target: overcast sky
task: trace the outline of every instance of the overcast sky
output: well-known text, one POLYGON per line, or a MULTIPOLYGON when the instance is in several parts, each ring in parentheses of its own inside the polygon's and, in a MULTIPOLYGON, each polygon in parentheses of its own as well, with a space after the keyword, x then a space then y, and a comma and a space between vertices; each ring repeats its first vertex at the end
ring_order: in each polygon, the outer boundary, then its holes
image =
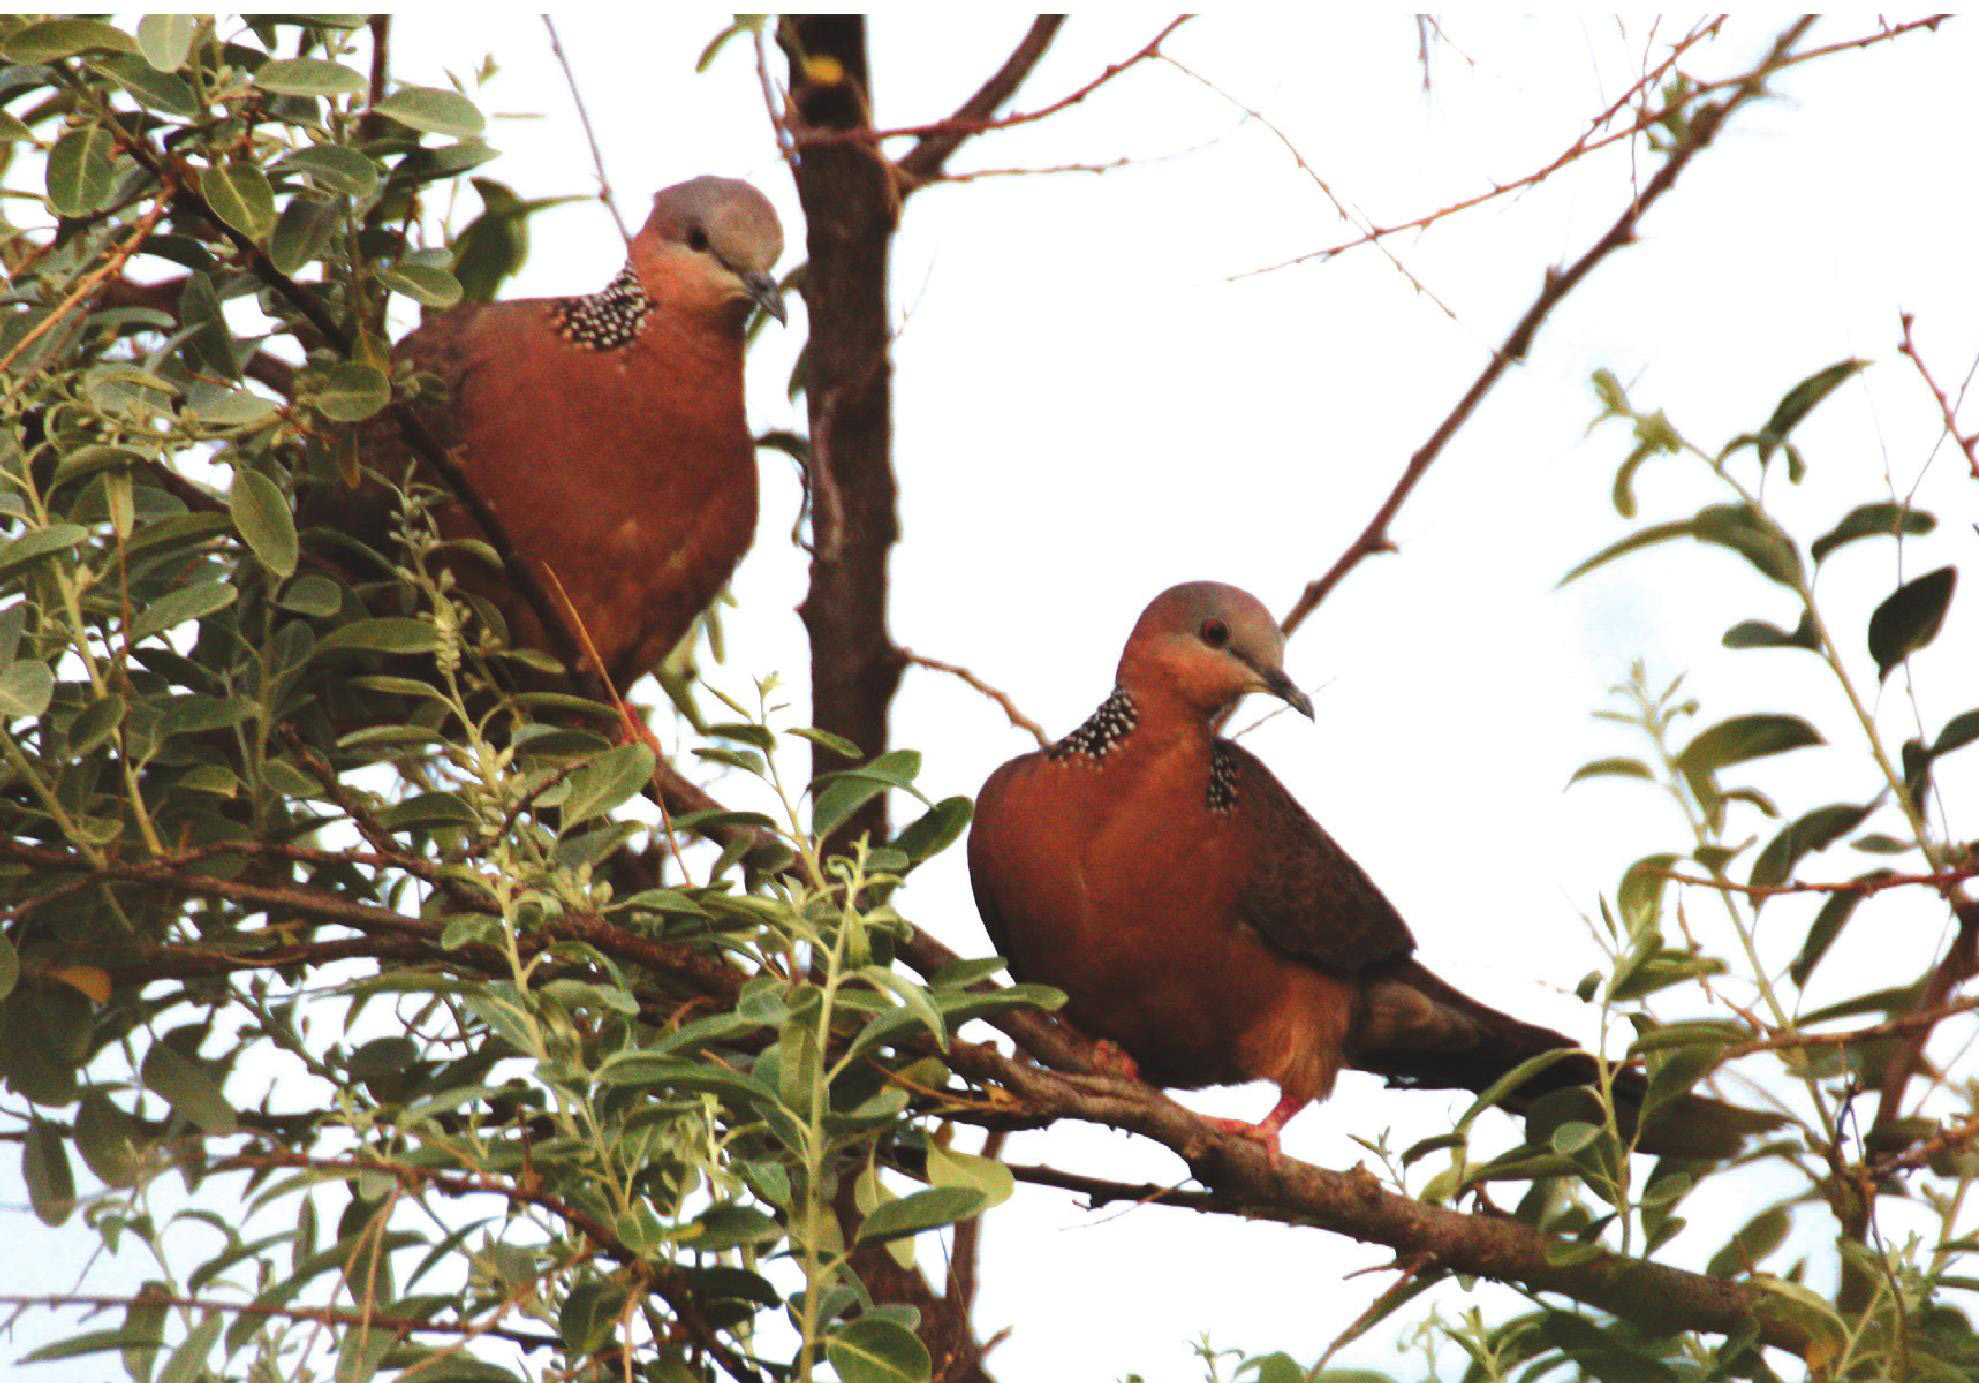
MULTIPOLYGON (((904 537, 893 563, 893 637, 1000 685, 1054 735, 1072 727, 1107 693, 1122 639, 1149 597, 1182 579, 1234 581, 1281 611, 1340 554, 1554 266, 1581 254, 1655 165, 1639 145, 1585 160, 1541 187, 1389 242, 1407 277, 1377 250, 1252 274, 1353 234, 1277 135, 1239 109, 1261 110, 1339 198, 1377 223, 1409 218, 1547 165, 1687 22, 1571 16, 1449 18, 1424 70, 1409 16, 1289 12, 1196 19, 1166 49, 1226 96, 1167 63, 1148 62, 1062 115, 966 145, 955 171, 1132 161, 1113 172, 991 178, 921 191, 908 201, 895 258, 896 436, 904 537)), ((1903 309, 1942 379, 1962 381, 1979 350, 1971 149, 1979 58, 1968 25, 1952 25, 1789 72, 1695 164, 1628 249, 1571 298, 1434 470, 1394 527, 1401 552, 1364 565, 1295 637, 1287 664, 1318 705, 1317 725, 1282 715, 1246 738, 1410 919, 1428 966, 1490 1003, 1592 1040, 1595 1017, 1570 991, 1599 958, 1584 921, 1633 857, 1686 844, 1676 813, 1640 786, 1562 786, 1580 761, 1637 749, 1621 729, 1588 719, 1637 656, 1663 678, 1686 671, 1709 719, 1769 708, 1804 713, 1846 746, 1765 771, 1766 787, 1799 811, 1869 790, 1839 697, 1793 655, 1723 651, 1718 635, 1739 618, 1792 619, 1737 559, 1670 550, 1556 591, 1562 572, 1625 530, 1606 498, 1626 429, 1595 430, 1588 374, 1605 366, 1707 447, 1760 424, 1793 381, 1848 356, 1875 362, 1825 407, 1805 437, 1813 477, 1781 506, 1811 536, 1853 503, 1914 485, 1945 522, 1929 565, 1964 555, 1975 489, 1896 344, 1903 309)), ((1089 1213, 1061 1192, 1023 1189, 988 1220, 978 1327, 1011 1332, 991 1360, 1001 1378, 1195 1380, 1191 1341, 1312 1358, 1393 1279, 1342 1276, 1388 1255, 1330 1235, 1145 1208, 1089 1213)), ((802 216, 771 137, 748 45, 733 45, 700 77, 691 65, 723 14, 591 7, 557 17, 622 203, 636 222, 655 189, 703 172, 749 177, 778 204, 800 257, 802 216)), ((580 132, 535 16, 435 8, 399 18, 394 63, 403 81, 437 84, 493 53, 502 69, 480 98, 504 158, 486 171, 533 197, 594 191, 580 132)), ((788 542, 799 494, 788 463, 766 452, 760 540, 737 576, 727 662, 710 679, 734 692, 775 671, 804 707, 803 558, 788 542)), ((872 27, 876 119, 892 126, 945 116, 1010 49, 1024 22, 945 9, 878 18, 872 27)), ((948 678, 911 671, 895 709, 895 743, 924 750, 929 794, 967 793, 1029 741, 991 704, 948 678)), ((1334 1099, 1291 1125, 1286 1150, 1331 1167, 1362 1159, 1349 1134, 1413 1142, 1466 1102, 1349 1076, 1334 1099)), ((608 215, 593 201, 541 216, 516 296, 589 291, 611 278, 623 253, 608 215)), ((1185 1170, 1167 1151, 1110 1131, 1065 1126, 1012 1139, 1008 1156, 1126 1180, 1176 1181, 1185 1170)), ((1138 49, 1163 23, 1153 15, 1072 20, 1015 105, 1033 109, 1138 49)), ((957 849, 913 880, 902 909, 958 951, 987 952, 957 849)), ((796 310, 750 360, 753 425, 802 427, 784 386, 805 326, 796 310)), ((1917 691, 1927 727, 1965 709, 1950 675, 1976 624, 1957 603, 1917 691)), ((1828 579, 1843 623, 1858 630, 1896 551, 1883 543, 1828 579)), ((1668 460, 1638 486, 1646 516, 1671 518, 1723 497, 1668 460)), ((1738 72, 1766 49, 1775 26, 1741 20, 1686 66, 1701 77, 1738 72)), ((1829 968, 1835 999, 1872 981, 1888 945, 1850 933, 1829 968)), ((1770 1189, 1746 1185, 1703 1205, 1699 1258, 1770 1189)), ((1253 1088, 1185 1096, 1198 1109, 1261 1118, 1273 1093, 1253 1088)), ((1341 1361, 1414 1374, 1389 1335, 1356 1345, 1341 1361)), ((1806 916, 1781 906, 1763 940, 1791 956, 1806 916)), ((1866 17, 1824 20, 1814 43, 1873 32, 1866 17)), ((1906 962, 1940 921, 1927 910, 1904 937, 1906 962)), ((1472 1301, 1448 1283, 1432 1298, 1453 1313, 1472 1301)))

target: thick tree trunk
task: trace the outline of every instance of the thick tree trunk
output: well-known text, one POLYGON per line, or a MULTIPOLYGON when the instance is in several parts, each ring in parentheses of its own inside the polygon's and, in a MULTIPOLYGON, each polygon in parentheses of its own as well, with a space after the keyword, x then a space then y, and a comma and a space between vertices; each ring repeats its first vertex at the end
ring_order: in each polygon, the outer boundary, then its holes
MULTIPOLYGON (((811 327, 804 366, 810 429, 810 477, 814 541, 809 590, 801 610, 812 646, 813 724, 851 740, 869 757, 887 749, 889 707, 904 664, 887 630, 888 559, 898 535, 896 482, 891 463, 891 366, 887 285, 889 253, 901 206, 892 169, 874 144, 851 140, 804 147, 806 131, 842 131, 871 125, 865 23, 860 16, 822 15, 787 19, 778 35, 790 61, 792 132, 799 146, 794 175, 806 217, 808 258, 803 289, 811 327)), ((886 833, 884 799, 876 798, 837 834, 839 841, 886 833)), ((822 747, 813 756, 819 770, 847 766, 822 747)))

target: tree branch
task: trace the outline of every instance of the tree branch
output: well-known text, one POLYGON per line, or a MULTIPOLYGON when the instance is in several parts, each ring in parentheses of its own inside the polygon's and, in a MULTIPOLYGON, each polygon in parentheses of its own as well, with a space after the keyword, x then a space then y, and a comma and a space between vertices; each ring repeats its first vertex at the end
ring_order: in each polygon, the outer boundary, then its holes
MULTIPOLYGON (((1478 1275, 1560 1294, 1657 1330, 1690 1329, 1726 1335, 1758 1321, 1764 1344, 1804 1352, 1810 1337, 1763 1289, 1605 1252, 1590 1262, 1557 1263, 1551 1256, 1571 1243, 1504 1216, 1461 1213, 1384 1191, 1364 1169, 1341 1173, 1282 1157, 1275 1164, 1254 1140, 1224 1131, 1150 1087, 1103 1073, 1091 1045, 1042 1013, 1015 1010, 986 1018, 1047 1067, 1007 1056, 986 1044, 955 1042, 947 1055, 951 1068, 972 1079, 995 1084, 1021 1100, 1027 1112, 1049 1119, 1077 1119, 1140 1134, 1177 1152, 1206 1191, 1153 1196, 1160 1188, 1129 1188, 1053 1174, 1068 1189, 1120 1194, 1258 1218, 1313 1226, 1392 1248, 1405 1258, 1446 1271, 1478 1275)), ((954 954, 919 931, 899 949, 903 959, 926 975, 955 960, 954 954)))
POLYGON ((1359 563, 1377 553, 1395 550, 1388 526, 1421 479, 1510 366, 1523 359, 1550 313, 1607 257, 1634 241, 1638 224, 1650 207, 1673 187, 1691 160, 1711 144, 1735 110, 1762 94, 1766 78, 1786 62, 1793 49, 1815 22, 1815 16, 1803 16, 1779 35, 1765 60, 1742 78, 1722 102, 1698 106, 1660 168, 1607 231, 1588 251, 1564 270, 1549 271, 1540 292, 1457 404, 1412 456, 1398 481, 1363 531, 1320 579, 1310 582, 1281 624, 1290 636, 1359 563))
POLYGON ((1065 20, 1065 15, 1039 15, 1001 67, 945 122, 948 128, 927 133, 895 163, 903 197, 917 186, 941 177, 947 160, 974 132, 970 127, 979 126, 1012 97, 1045 54, 1065 20))

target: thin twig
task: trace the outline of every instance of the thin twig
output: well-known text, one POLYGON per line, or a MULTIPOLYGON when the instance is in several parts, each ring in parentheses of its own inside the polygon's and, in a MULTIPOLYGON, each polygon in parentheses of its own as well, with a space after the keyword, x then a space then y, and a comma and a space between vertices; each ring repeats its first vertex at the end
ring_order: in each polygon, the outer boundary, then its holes
MULTIPOLYGON (((1433 212, 1387 226, 1370 228, 1356 238, 1245 272, 1235 278, 1270 273, 1317 260, 1322 261, 1358 247, 1409 230, 1423 228, 1446 217, 1542 182, 1579 158, 1642 133, 1665 121, 1673 107, 1665 105, 1648 112, 1627 126, 1594 139, 1591 133, 1612 118, 1623 104, 1669 68, 1682 51, 1715 30, 1723 20, 1716 20, 1705 30, 1685 38, 1654 72, 1646 74, 1607 110, 1590 122, 1590 131, 1544 167, 1433 212)), ((1877 33, 1805 50, 1769 67, 1775 73, 1847 49, 1866 47, 1920 30, 1935 30, 1948 14, 1939 14, 1883 29, 1877 33)), ((1689 88, 1682 99, 1695 100, 1747 80, 1748 74, 1704 82, 1689 88)))
POLYGON ((1395 549, 1388 526, 1421 479, 1511 365, 1525 357, 1539 329, 1553 311, 1603 260, 1635 239, 1637 226, 1647 210, 1673 187, 1692 159, 1710 144, 1735 110, 1763 93, 1766 78, 1785 63, 1792 49, 1815 23, 1814 15, 1798 19, 1775 40, 1766 59, 1746 75, 1720 104, 1702 104, 1692 116, 1681 140, 1670 150, 1663 165, 1632 200, 1607 232, 1571 266, 1547 274, 1541 291, 1456 405, 1412 456, 1398 481, 1363 531, 1323 576, 1308 585, 1282 623, 1286 635, 1292 634, 1350 571, 1369 556, 1395 549))
POLYGON ((971 127, 989 118, 1015 93, 1045 54, 1065 19, 1064 15, 1037 15, 1022 40, 995 73, 944 123, 952 128, 926 134, 895 163, 904 194, 916 186, 941 177, 947 160, 969 136, 971 127))
POLYGON ((1193 16, 1185 14, 1170 20, 1152 40, 1126 59, 1108 66, 1096 77, 1068 95, 1041 108, 997 118, 949 119, 923 124, 880 129, 861 127, 829 129, 809 128, 793 143, 796 151, 828 145, 852 143, 874 144, 891 138, 967 136, 1019 126, 1043 120, 1081 102, 1108 83, 1140 63, 1161 55, 1161 44, 1193 16))
POLYGON ((81 277, 72 290, 58 305, 24 334, 0 359, 0 374, 6 373, 31 346, 84 302, 106 278, 116 273, 143 246, 166 213, 172 199, 172 183, 167 179, 158 201, 136 222, 131 233, 102 264, 81 277))
POLYGON ((597 137, 572 66, 563 48, 552 16, 546 12, 541 17, 547 31, 552 51, 565 76, 582 129, 588 144, 599 186, 599 197, 610 213, 628 248, 633 238, 616 201, 597 137))
POLYGON ((1784 895, 1853 893, 1865 896, 1900 887, 1927 886, 1941 891, 1957 883, 1979 875, 1979 855, 1974 855, 1959 867, 1936 873, 1910 874, 1885 873, 1873 874, 1857 880, 1837 882, 1791 882, 1775 885, 1742 884, 1728 879, 1707 878, 1661 867, 1645 867, 1642 873, 1679 884, 1763 899, 1784 895))
POLYGON ((1496 183, 1487 191, 1408 220, 1381 226, 1370 226, 1353 239, 1233 276, 1238 279, 1274 272, 1308 262, 1329 259, 1353 249, 1411 230, 1423 229, 1443 219, 1544 181, 1571 163, 1610 144, 1636 135, 1667 117, 1668 107, 1662 107, 1622 130, 1596 139, 1596 133, 1614 119, 1629 102, 1660 78, 1695 44, 1716 34, 1725 21, 1720 15, 1674 44, 1659 65, 1643 73, 1629 88, 1589 121, 1586 129, 1567 149, 1543 167, 1504 183, 1496 183))
MULTIPOLYGON (((1295 142, 1274 122, 1260 110, 1245 103, 1210 80, 1172 57, 1162 55, 1167 63, 1231 105, 1272 136, 1292 157, 1298 167, 1331 203, 1342 220, 1359 226, 1365 223, 1364 216, 1346 203, 1312 164, 1295 142)), ((1455 311, 1411 270, 1383 243, 1378 248, 1396 271, 1401 274, 1414 290, 1432 303, 1452 322, 1460 322, 1455 311)))
POLYGON ((1002 709, 1012 725, 1029 733, 1042 749, 1052 743, 1041 727, 1019 709, 1008 694, 989 684, 965 667, 939 660, 902 647, 899 654, 907 663, 952 675, 995 703, 1002 709))
POLYGON ((315 1306, 287 1306, 148 1293, 134 1296, 0 1294, 0 1303, 20 1307, 86 1307, 94 1309, 172 1308, 220 1312, 333 1325, 358 1325, 364 1322, 396 1334, 424 1333, 453 1335, 474 1334, 498 1336, 530 1349, 562 1349, 563 1343, 559 1336, 471 1322, 446 1322, 382 1316, 367 1312, 315 1306))
POLYGON ((1954 405, 1936 381, 1915 345, 1913 334, 1913 314, 1905 312, 1900 315, 1902 334, 1899 352, 1910 360, 1936 401, 1946 433, 1964 454, 1975 479, 1979 479, 1979 431, 1966 435, 1959 433, 1954 405))

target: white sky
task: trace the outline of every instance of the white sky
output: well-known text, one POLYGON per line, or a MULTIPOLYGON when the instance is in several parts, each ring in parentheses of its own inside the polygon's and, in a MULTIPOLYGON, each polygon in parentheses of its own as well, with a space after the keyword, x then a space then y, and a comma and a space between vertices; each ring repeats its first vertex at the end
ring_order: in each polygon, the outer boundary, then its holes
MULTIPOLYGON (((1780 503, 1804 536, 1925 471, 1940 430, 1933 404, 1894 347, 1905 308, 1941 381, 1955 386, 1979 352, 1970 135, 1979 112, 1971 31, 1946 28, 1807 66, 1777 81, 1778 98, 1743 111, 1621 253, 1567 302, 1422 486, 1394 529, 1402 551, 1363 566, 1291 642, 1289 670, 1316 695, 1318 725, 1282 715, 1247 739, 1410 919, 1428 965, 1486 1001, 1592 1040, 1594 1015, 1570 990, 1598 958, 1582 920, 1637 854, 1684 847, 1681 822, 1645 789, 1602 783, 1561 792, 1580 761, 1637 749, 1622 730, 1587 719, 1638 655, 1662 678, 1687 669, 1708 721, 1749 710, 1796 710, 1842 744, 1752 774, 1793 813, 1872 791, 1839 696, 1793 653, 1725 652, 1717 636, 1743 617, 1791 623, 1780 596, 1734 558, 1669 549, 1556 592, 1563 571, 1625 530, 1605 498, 1627 434, 1613 425, 1588 437, 1590 371, 1605 366, 1707 447, 1760 425, 1789 384, 1842 357, 1874 360, 1801 434, 1815 477, 1780 503)), ((967 145, 955 170, 1137 160, 1129 169, 938 186, 909 199, 895 257, 896 445, 904 536, 893 562, 893 636, 906 647, 970 666, 1059 734, 1105 695, 1124 634, 1148 597, 1181 579, 1231 580, 1281 611, 1343 550, 1537 288, 1542 274, 1590 245, 1652 165, 1621 150, 1391 247, 1455 317, 1417 293, 1375 249, 1255 277, 1233 277, 1352 234, 1276 138, 1174 67, 1152 62, 1049 121, 967 145)), ((1284 13, 1201 17, 1167 51, 1276 123, 1338 195, 1378 222, 1411 217, 1547 164, 1640 71, 1649 22, 1558 14, 1447 19, 1425 94, 1409 16, 1284 13)), ((1022 1189, 987 1225, 978 1330, 1012 1332, 991 1358, 1000 1378, 1195 1380, 1191 1341, 1312 1358, 1392 1279, 1342 1276, 1388 1255, 1334 1236, 1148 1208, 1090 1214, 1060 1192, 1022 1189)), ((705 171, 750 177, 778 204, 800 258, 802 217, 772 144, 746 43, 697 78, 691 64, 723 14, 586 7, 557 18, 630 220, 657 188, 705 171)), ((502 8, 464 28, 456 7, 404 14, 394 34, 397 76, 434 85, 492 52, 502 64, 483 109, 541 118, 494 121, 495 175, 532 197, 593 190, 581 136, 537 18, 502 8)), ((879 123, 941 118, 1004 56, 1026 21, 946 10, 877 17, 871 30, 879 123)), ((804 705, 803 559, 787 542, 798 496, 789 465, 766 453, 760 540, 738 575, 723 687, 776 671, 804 705)), ((968 793, 1028 741, 990 704, 945 676, 911 671, 895 708, 895 744, 924 750, 929 794, 968 793)), ((1466 1102, 1348 1076, 1333 1101, 1292 1124, 1287 1151, 1338 1168, 1362 1159, 1348 1133, 1414 1142, 1466 1102)), ((611 278, 622 253, 608 216, 593 202, 541 216, 516 296, 588 291, 611 278)), ((1164 21, 1148 14, 1072 20, 1015 105, 1026 110, 1061 96, 1141 46, 1164 21)), ((1868 909, 1828 963, 1824 1003, 1916 966, 1938 915, 1868 909)), ((1007 1156, 1133 1181, 1179 1179, 1173 1155, 1119 1133, 1068 1126, 1013 1138, 1007 1156)), ((960 952, 986 952, 958 849, 914 879, 902 910, 960 952)), ((1956 559, 1968 542, 1973 482, 1947 448, 1924 477, 1942 529, 1910 572, 1956 559)), ((1976 629, 1967 592, 1919 672, 1926 731, 1966 708, 1951 680, 1976 629)), ((1895 571, 1887 542, 1835 558, 1827 592, 1853 635, 1895 571)), ((753 424, 802 427, 783 389, 804 325, 767 336, 750 364, 753 424)), ((1646 516, 1668 519, 1720 498, 1679 459, 1652 464, 1637 490, 1646 516)), ((1782 1185, 1749 1182, 1692 1205, 1697 1259, 1782 1185)), ((1688 66, 1702 76, 1741 70, 1778 25, 1742 19, 1688 66)), ((1184 1096, 1196 1108, 1260 1118, 1272 1093, 1254 1088, 1184 1096)), ((1766 917, 1775 958, 1791 956, 1808 913, 1781 906, 1766 917)), ((1337 1361, 1413 1374, 1384 1334, 1337 1361)), ((1824 20, 1816 44, 1874 31, 1867 15, 1824 20)), ((1810 872, 1840 878, 1865 866, 1840 850, 1810 872)), ((1888 724, 1908 724, 1899 676, 1883 699, 1888 724)), ((1471 1302, 1448 1283, 1433 1298, 1453 1313, 1471 1302)))

